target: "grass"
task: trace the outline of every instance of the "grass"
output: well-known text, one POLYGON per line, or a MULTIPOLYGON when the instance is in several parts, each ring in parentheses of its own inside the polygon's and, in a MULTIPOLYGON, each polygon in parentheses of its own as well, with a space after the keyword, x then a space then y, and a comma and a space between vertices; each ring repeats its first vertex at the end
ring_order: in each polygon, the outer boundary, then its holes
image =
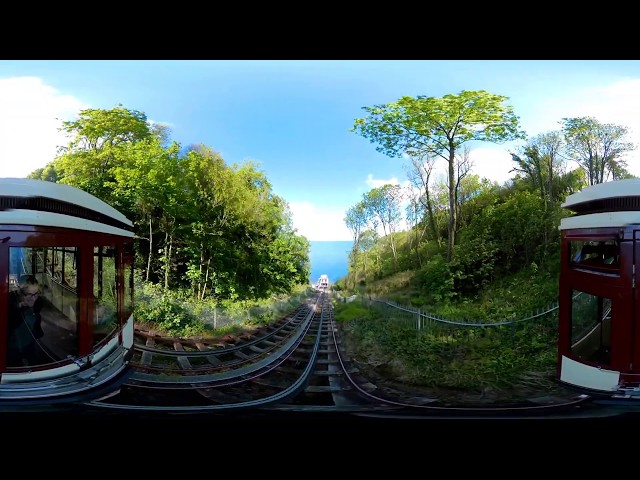
POLYGON ((214 299, 194 300, 184 293, 170 291, 166 292, 157 285, 139 281, 134 291, 136 292, 134 316, 137 326, 155 331, 162 335, 173 336, 182 338, 195 337, 210 339, 246 332, 269 323, 292 310, 309 294, 308 287, 301 287, 289 296, 282 295, 250 302, 246 301, 217 303, 214 299))
MULTIPOLYGON (((412 385, 482 395, 489 391, 506 395, 528 395, 537 391, 544 392, 558 386, 555 380, 557 321, 554 313, 529 321, 517 324, 517 328, 503 327, 443 327, 437 325, 418 331, 414 322, 402 321, 403 313, 388 307, 383 312, 356 302, 335 304, 335 318, 343 327, 345 343, 350 351, 372 375, 378 375, 412 385)), ((422 310, 453 319, 469 318, 490 321, 524 318, 536 309, 542 309, 557 300, 557 278, 554 273, 531 266, 522 271, 493 283, 475 297, 421 307, 422 310)), ((407 271, 366 285, 366 292, 409 306, 420 294, 407 271)))

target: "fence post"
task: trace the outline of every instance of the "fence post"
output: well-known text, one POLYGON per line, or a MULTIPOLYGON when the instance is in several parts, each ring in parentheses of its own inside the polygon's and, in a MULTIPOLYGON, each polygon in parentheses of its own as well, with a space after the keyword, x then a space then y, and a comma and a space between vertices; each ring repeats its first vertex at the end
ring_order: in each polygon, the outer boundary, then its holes
POLYGON ((418 330, 421 330, 421 319, 420 310, 418 307, 417 312, 417 322, 418 330))

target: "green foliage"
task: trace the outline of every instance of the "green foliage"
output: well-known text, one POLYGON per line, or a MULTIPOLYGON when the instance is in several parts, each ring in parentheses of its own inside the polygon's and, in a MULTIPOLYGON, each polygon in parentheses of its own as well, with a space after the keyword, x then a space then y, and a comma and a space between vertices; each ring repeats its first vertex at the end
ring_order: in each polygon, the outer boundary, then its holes
POLYGON ((589 185, 593 185, 613 179, 628 177, 629 173, 626 169, 627 164, 625 156, 632 151, 636 149, 635 145, 627 140, 629 129, 624 126, 612 124, 603 124, 593 117, 578 117, 576 118, 563 118, 561 124, 569 158, 577 163, 584 170, 589 185))
MULTIPOLYGON (((162 285, 166 291, 189 289, 193 297, 202 300, 211 297, 216 300, 262 299, 275 294, 288 294, 299 285, 308 284, 309 264, 309 245, 307 240, 295 234, 287 203, 272 192, 269 180, 252 161, 230 167, 214 149, 199 144, 183 150, 179 144, 170 141, 168 128, 150 124, 144 113, 119 107, 110 110, 90 109, 81 111, 77 120, 63 123, 61 129, 72 138, 48 167, 32 174, 39 178, 74 185, 100 198, 132 220, 137 237, 136 268, 145 271, 144 279, 162 285)), ((179 318, 179 313, 164 309, 163 314, 179 318)), ((186 323, 178 318, 174 324, 186 323)))
POLYGON ((189 336, 202 332, 202 326, 196 324, 196 318, 179 304, 167 297, 163 297, 154 305, 140 304, 136 306, 135 315, 142 322, 149 324, 154 324, 158 329, 174 335, 189 336))
POLYGON ((161 285, 144 281, 139 272, 135 274, 135 314, 136 322, 165 334, 181 337, 218 337, 226 333, 245 331, 261 325, 267 325, 291 310, 311 294, 308 286, 297 286, 290 295, 279 295, 257 301, 245 300, 218 300, 211 298, 200 300, 192 296, 189 290, 165 290, 161 285))
POLYGON ((496 265, 496 257, 499 249, 496 242, 489 236, 485 234, 476 238, 472 241, 466 240, 455 246, 455 253, 453 261, 448 265, 451 280, 447 279, 447 283, 452 283, 452 289, 456 294, 463 295, 475 295, 483 288, 490 283, 493 278, 496 265))
POLYGON ((310 267, 308 256, 310 245, 306 238, 296 235, 292 232, 287 231, 281 234, 272 242, 268 253, 269 261, 265 263, 262 269, 262 274, 266 277, 270 279, 271 284, 270 291, 273 293, 284 293, 289 292, 297 285, 304 284, 309 277, 310 273, 310 267))
POLYGON ((335 319, 339 322, 348 322, 357 319, 368 319, 372 318, 372 313, 369 309, 365 307, 359 302, 341 303, 343 302, 335 302, 333 303, 335 319))
MULTIPOLYGON (((503 322, 523 318, 555 301, 558 295, 559 239, 557 228, 560 218, 566 214, 557 203, 548 205, 528 188, 521 188, 517 182, 511 187, 491 187, 467 202, 466 226, 460 232, 453 262, 446 262, 439 244, 425 241, 418 250, 425 260, 414 283, 421 285, 418 293, 407 283, 394 290, 396 274, 377 279, 366 278, 366 292, 418 308, 444 318, 465 321, 503 322)), ((388 307, 384 312, 359 313, 346 316, 339 310, 335 317, 344 322, 349 344, 363 364, 372 365, 381 374, 420 386, 443 388, 479 393, 537 386, 538 390, 554 385, 556 359, 557 319, 552 313, 538 320, 500 327, 428 328, 417 332, 414 320, 408 322, 388 307)), ((383 259, 391 254, 379 243, 374 248, 383 259)), ((404 242, 398 242, 399 250, 406 248, 404 242)))
POLYGON ((504 105, 507 97, 493 94, 483 91, 461 91, 458 95, 448 94, 440 98, 420 96, 414 98, 406 96, 393 103, 362 108, 370 115, 366 118, 356 119, 352 130, 378 144, 377 150, 389 156, 399 156, 403 153, 426 151, 433 155, 449 159, 442 154, 450 145, 451 140, 454 149, 466 142, 472 140, 497 142, 525 137, 525 133, 519 130, 519 119, 514 114, 511 106, 504 105))
POLYGON ((499 275, 509 274, 533 263, 542 265, 550 255, 559 249, 559 234, 557 226, 564 213, 556 203, 548 207, 543 199, 527 190, 514 190, 509 196, 487 206, 473 218, 467 227, 461 231, 456 249, 456 257, 450 266, 457 280, 456 291, 463 293, 474 295, 499 275))
POLYGON ((203 325, 194 314, 185 307, 178 292, 167 292, 159 285, 142 281, 137 273, 134 291, 136 295, 134 317, 137 323, 149 326, 171 335, 184 336, 201 333, 204 329, 203 325))
MULTIPOLYGON (((455 280, 450 267, 445 258, 440 255, 437 255, 430 258, 426 264, 420 272, 421 287, 427 298, 428 304, 438 303, 447 301, 455 296, 454 287, 455 280)), ((425 304, 421 300, 420 305, 425 304)))
POLYGON ((508 389, 516 387, 532 375, 540 375, 552 380, 555 366, 555 353, 556 329, 552 318, 518 327, 515 331, 510 328, 491 328, 469 327, 465 329, 435 328, 416 331, 414 326, 401 321, 391 309, 385 309, 383 314, 373 309, 369 314, 344 308, 336 310, 336 319, 342 322, 349 345, 362 363, 375 366, 378 373, 409 383, 421 386, 456 389, 479 393, 486 388, 499 389, 508 389))
MULTIPOLYGON (((58 156, 53 162, 54 175, 57 181, 75 186, 103 200, 117 208, 118 206, 111 194, 111 187, 114 180, 114 169, 126 162, 126 150, 140 141, 150 138, 151 134, 146 117, 143 113, 126 109, 119 105, 111 110, 93 109, 82 110, 76 120, 62 122, 61 130, 71 137, 66 147, 61 148, 58 156)), ((51 177, 49 172, 43 174, 51 177)))
MULTIPOLYGON (((448 213, 447 256, 449 260, 453 258, 455 236, 458 229, 457 212, 460 201, 458 193, 464 194, 464 188, 458 189, 463 172, 468 165, 464 155, 457 154, 465 142, 486 141, 499 143, 526 137, 525 133, 519 130, 519 118, 515 115, 511 106, 505 104, 508 97, 492 94, 484 90, 476 91, 461 91, 458 95, 448 94, 440 98, 421 96, 415 98, 406 96, 393 103, 362 108, 369 113, 369 117, 356 119, 352 130, 377 144, 376 150, 392 157, 407 155, 412 158, 442 158, 448 163, 447 188, 447 199, 448 213)), ((429 213, 429 219, 433 230, 435 225, 434 218, 429 213)), ((396 252, 392 244, 395 267, 396 252)))

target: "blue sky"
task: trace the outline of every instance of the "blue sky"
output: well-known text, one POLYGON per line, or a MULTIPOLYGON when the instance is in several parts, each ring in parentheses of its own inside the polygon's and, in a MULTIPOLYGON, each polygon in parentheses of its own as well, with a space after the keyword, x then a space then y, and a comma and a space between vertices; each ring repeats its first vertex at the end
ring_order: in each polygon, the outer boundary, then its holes
MULTIPOLYGON (((123 107, 144 112, 149 120, 169 125, 173 139, 184 146, 201 142, 219 152, 228 164, 255 161, 273 185, 273 190, 289 203, 297 231, 311 240, 352 240, 343 220, 346 210, 360 201, 364 193, 383 183, 406 183, 406 163, 401 159, 387 157, 377 152, 373 143, 350 131, 356 118, 367 115, 362 107, 392 102, 403 96, 441 96, 467 90, 485 90, 508 98, 529 137, 557 129, 563 117, 592 116, 603 122, 627 126, 630 130, 629 140, 640 146, 640 61, 636 60, 468 60, 255 60, 121 60, 108 61, 0 60, 0 177, 22 177, 51 161, 65 140, 57 130, 63 120, 73 120, 82 109, 123 107)), ((472 148, 473 172, 500 183, 512 177, 510 153, 517 145, 478 144, 472 148)), ((640 149, 628 157, 629 170, 640 177, 640 149)), ((443 164, 435 175, 445 175, 443 164)))

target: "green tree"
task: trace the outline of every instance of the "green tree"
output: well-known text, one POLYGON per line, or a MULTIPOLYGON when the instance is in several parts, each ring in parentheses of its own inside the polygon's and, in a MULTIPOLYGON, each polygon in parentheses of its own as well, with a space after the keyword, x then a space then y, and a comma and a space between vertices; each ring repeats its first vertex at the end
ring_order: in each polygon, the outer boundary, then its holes
POLYGON ((573 160, 585 171, 589 185, 602 183, 610 179, 628 178, 629 174, 626 169, 625 155, 636 148, 634 144, 625 140, 628 133, 628 127, 612 124, 603 124, 592 117, 579 117, 577 118, 564 118, 561 123, 566 144, 566 148, 569 159, 573 160))
POLYGON ((141 252, 148 247, 145 263, 144 253, 138 257, 140 266, 146 264, 146 280, 163 284, 165 291, 190 288, 202 300, 208 295, 223 299, 265 298, 272 293, 288 293, 294 284, 307 284, 309 274, 308 241, 294 234, 286 201, 273 193, 266 175, 249 162, 239 166, 227 166, 219 154, 205 145, 192 145, 181 152, 181 146, 169 139, 170 130, 165 126, 148 123, 143 113, 119 107, 111 110, 83 110, 76 121, 63 123, 63 130, 72 137, 67 146, 59 150, 60 155, 44 169, 32 172, 33 178, 47 178, 76 186, 111 204, 133 221, 141 252))
POLYGON ((181 181, 183 177, 179 164, 179 144, 174 143, 167 149, 161 143, 161 139, 153 137, 129 146, 121 152, 127 159, 117 162, 119 166, 113 168, 112 196, 133 212, 133 216, 139 221, 140 236, 148 239, 149 248, 146 269, 146 281, 150 280, 154 252, 162 250, 163 254, 160 258, 165 260, 164 267, 165 286, 168 287, 169 263, 172 249, 171 242, 164 242, 173 239, 175 219, 180 216, 179 209, 184 202, 183 189, 181 181), (163 244, 159 245, 154 234, 158 229, 164 234, 163 244))
POLYGON ((425 209, 423 205, 420 201, 421 194, 416 195, 411 191, 408 197, 408 202, 405 211, 405 216, 408 228, 408 241, 409 251, 413 253, 420 267, 422 267, 422 259, 419 247, 422 240, 426 232, 426 228, 427 222, 424 221, 425 216, 425 209))
POLYGON ((274 241, 269 244, 269 261, 265 262, 262 267, 262 274, 270 280, 269 290, 278 293, 285 293, 290 291, 296 285, 308 283, 310 272, 308 257, 309 247, 309 242, 305 237, 296 235, 291 231, 286 231, 278 235, 274 241))
POLYGON ((526 137, 519 129, 519 119, 513 112, 513 107, 503 104, 509 98, 482 91, 462 91, 457 95, 449 94, 440 98, 421 96, 415 98, 406 96, 393 103, 362 108, 369 113, 369 117, 356 119, 352 130, 374 143, 378 144, 377 150, 391 157, 406 154, 413 157, 430 156, 441 157, 447 162, 448 170, 449 210, 447 257, 452 259, 456 228, 456 210, 457 162, 459 158, 456 154, 461 145, 469 141, 479 141, 502 142, 526 137))
POLYGON ((357 280, 355 273, 358 260, 361 236, 369 221, 368 217, 369 213, 362 201, 361 201, 347 210, 344 220, 345 224, 352 234, 353 238, 353 245, 349 257, 349 262, 352 267, 353 265, 354 277, 353 275, 354 287, 357 280))
POLYGON ((519 172, 539 193, 540 198, 544 200, 547 207, 557 200, 557 192, 555 187, 557 180, 564 172, 564 160, 561 155, 564 144, 561 132, 549 132, 530 139, 522 149, 521 155, 511 153, 512 159, 516 165, 512 171, 519 172))
POLYGON ((77 120, 63 122, 60 130, 72 138, 66 146, 60 147, 53 166, 60 182, 75 186, 96 196, 117 208, 111 195, 114 185, 114 169, 127 161, 126 153, 126 147, 151 137, 151 131, 145 115, 140 112, 126 109, 119 105, 112 110, 90 109, 82 110, 77 120))
POLYGON ((420 156, 420 157, 411 156, 410 161, 410 167, 407 173, 407 177, 410 183, 418 192, 415 196, 415 206, 412 211, 416 213, 422 212, 426 215, 427 223, 432 237, 436 242, 440 241, 439 231, 436 225, 435 213, 435 209, 431 184, 431 176, 436 162, 436 158, 427 156, 427 157, 420 156), (418 204, 422 207, 418 209, 418 204))
MULTIPOLYGON (((379 239, 378 233, 374 230, 369 229, 361 232, 358 240, 359 250, 359 256, 362 260, 363 270, 363 278, 366 278, 368 271, 368 259, 372 254, 374 257, 376 271, 379 271, 380 265, 380 259, 378 250, 375 249, 377 243, 379 239)), ((354 273, 357 273, 358 263, 354 267, 354 273)), ((357 280, 357 276, 355 274, 353 278, 357 280)))
POLYGON ((232 245, 225 246, 226 232, 235 228, 238 215, 234 214, 233 205, 237 203, 234 197, 238 188, 234 186, 235 180, 233 170, 227 166, 220 154, 203 145, 189 146, 182 161, 186 174, 187 191, 190 193, 192 218, 190 227, 194 243, 188 263, 187 275, 190 280, 194 295, 201 299, 210 294, 215 297, 225 290, 217 283, 226 277, 224 263, 225 251, 231 249, 232 245))
POLYGON ((308 285, 309 280, 304 261, 299 255, 305 244, 294 232, 291 222, 291 216, 286 201, 273 193, 270 183, 265 174, 258 169, 256 163, 248 162, 236 169, 234 176, 237 193, 234 197, 233 207, 240 220, 232 231, 236 247, 234 260, 235 276, 238 282, 251 286, 250 295, 260 296, 283 291, 285 284, 298 281, 308 285), (276 255, 281 261, 285 255, 288 260, 273 263, 276 255), (295 265, 295 273, 290 269, 291 265, 295 265), (272 273, 266 275, 267 270, 272 273))
POLYGON ((58 175, 53 162, 49 162, 44 168, 39 168, 28 174, 26 178, 47 181, 55 183, 58 181, 58 175))
POLYGON ((372 189, 363 196, 363 202, 365 209, 368 213, 368 218, 373 218, 378 219, 376 223, 382 226, 383 232, 385 237, 388 242, 392 252, 394 265, 394 270, 397 270, 397 249, 395 243, 394 235, 402 217, 400 207, 403 195, 400 185, 385 184, 384 186, 372 189))
POLYGON ((492 201, 492 197, 496 197, 493 193, 498 187, 496 182, 492 182, 486 179, 481 179, 478 175, 472 174, 461 179, 458 189, 457 200, 457 211, 459 228, 462 228, 470 222, 488 203, 492 201))

